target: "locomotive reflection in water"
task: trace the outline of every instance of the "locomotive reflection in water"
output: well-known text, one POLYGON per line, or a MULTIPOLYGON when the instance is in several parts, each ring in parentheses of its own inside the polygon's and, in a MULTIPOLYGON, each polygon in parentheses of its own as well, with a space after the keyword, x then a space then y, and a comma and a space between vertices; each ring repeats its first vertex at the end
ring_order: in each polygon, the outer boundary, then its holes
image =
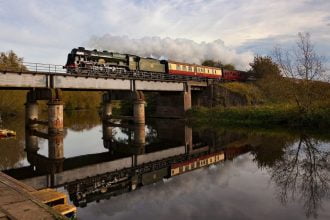
POLYGON ((93 201, 97 201, 135 190, 143 186, 154 183, 173 176, 178 175, 232 158, 249 150, 249 146, 243 146, 227 149, 218 148, 203 142, 197 137, 194 143, 192 129, 179 122, 174 129, 169 130, 166 123, 155 124, 156 129, 142 125, 127 125, 103 124, 103 145, 109 151, 101 153, 85 155, 69 158, 64 158, 63 134, 48 137, 48 157, 38 154, 38 136, 42 135, 33 131, 26 131, 26 146, 27 158, 31 166, 8 170, 6 173, 37 189, 50 187, 55 188, 63 186, 67 191, 72 202, 77 206, 83 207, 93 201), (126 140, 117 136, 119 131, 127 135, 126 140), (115 126, 122 126, 121 129, 115 126))

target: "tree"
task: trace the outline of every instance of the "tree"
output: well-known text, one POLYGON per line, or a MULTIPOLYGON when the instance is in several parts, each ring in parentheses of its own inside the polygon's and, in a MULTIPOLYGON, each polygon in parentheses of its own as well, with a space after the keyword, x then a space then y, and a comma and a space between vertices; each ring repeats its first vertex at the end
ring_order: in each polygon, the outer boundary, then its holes
POLYGON ((229 70, 235 70, 235 66, 232 64, 226 64, 222 66, 224 69, 229 70))
POLYGON ((0 70, 4 70, 21 71, 27 71, 27 69, 23 64, 23 58, 18 57, 11 49, 9 52, 1 52, 0 55, 0 70))
POLYGON ((296 43, 296 47, 291 50, 285 50, 277 46, 274 51, 274 56, 276 61, 280 68, 282 74, 287 77, 292 79, 291 87, 290 90, 301 113, 305 113, 311 111, 313 106, 313 102, 318 100, 322 100, 322 91, 320 91, 318 85, 314 80, 321 80, 324 72, 323 62, 323 58, 317 54, 315 50, 309 33, 298 33, 298 39, 296 43))
POLYGON ((206 60, 202 62, 203 67, 204 66, 215 67, 221 67, 222 65, 222 63, 220 61, 216 62, 212 60, 206 60))
MULTIPOLYGON (((17 113, 20 108, 21 110, 24 103, 26 94, 26 91, 17 91, 9 90, 7 91, 3 90, 1 91, 0 92, 0 114, 2 113, 3 116, 9 115, 13 115, 17 113)), ((23 58, 19 58, 13 51, 8 51, 10 52, 1 52, 0 55, 0 70, 24 71, 27 71, 27 68, 22 64, 23 58)))
POLYGON ((223 68, 227 70, 235 70, 235 66, 232 64, 224 64, 220 61, 216 61, 218 62, 211 60, 206 60, 202 62, 202 65, 205 66, 214 67, 223 68))
POLYGON ((253 62, 249 64, 251 66, 251 70, 250 71, 252 75, 258 79, 268 77, 273 77, 280 76, 280 70, 278 64, 277 64, 273 61, 271 57, 267 56, 255 56, 253 62))

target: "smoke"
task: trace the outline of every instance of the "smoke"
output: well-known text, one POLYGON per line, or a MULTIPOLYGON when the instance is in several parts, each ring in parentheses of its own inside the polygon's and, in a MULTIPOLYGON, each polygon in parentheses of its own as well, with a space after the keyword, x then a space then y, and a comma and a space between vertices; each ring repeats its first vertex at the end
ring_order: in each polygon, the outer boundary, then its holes
POLYGON ((113 51, 115 52, 132 54, 144 57, 151 57, 159 59, 167 59, 184 62, 200 64, 205 60, 210 59, 216 61, 220 61, 225 64, 234 64, 236 68, 244 70, 248 68, 248 64, 253 60, 253 54, 250 52, 239 53, 225 46, 223 41, 221 39, 211 42, 204 42, 198 43, 192 40, 180 38, 176 39, 155 37, 145 37, 137 39, 133 39, 126 36, 115 36, 107 34, 100 37, 94 36, 86 43, 88 47, 93 49, 113 51))

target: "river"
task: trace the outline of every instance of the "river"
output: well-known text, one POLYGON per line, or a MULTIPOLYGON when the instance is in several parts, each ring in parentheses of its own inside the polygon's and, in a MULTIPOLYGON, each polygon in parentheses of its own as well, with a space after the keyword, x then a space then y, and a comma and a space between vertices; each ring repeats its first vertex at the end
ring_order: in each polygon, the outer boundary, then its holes
MULTIPOLYGON (((219 219, 330 219, 330 135, 322 132, 291 131, 280 129, 216 128, 188 126, 182 120, 151 120, 140 126, 124 123, 118 120, 102 124, 96 111, 65 112, 64 119, 64 134, 49 136, 45 139, 30 131, 25 131, 24 116, 20 115, 14 119, 4 120, 7 128, 17 131, 17 138, 0 140, 0 170, 37 189, 54 188, 69 195, 70 202, 78 207, 78 219, 208 219, 213 217, 219 219)), ((38 131, 46 131, 41 125, 38 131)))

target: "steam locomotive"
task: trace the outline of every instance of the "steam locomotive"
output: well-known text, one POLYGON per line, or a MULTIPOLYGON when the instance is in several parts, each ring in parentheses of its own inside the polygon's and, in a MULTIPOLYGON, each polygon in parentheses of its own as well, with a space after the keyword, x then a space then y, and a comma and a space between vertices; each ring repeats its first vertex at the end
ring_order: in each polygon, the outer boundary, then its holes
POLYGON ((194 76, 214 79, 218 79, 234 81, 247 81, 247 74, 246 72, 234 70, 235 71, 226 70, 222 68, 212 67, 186 63, 169 60, 159 60, 151 58, 144 58, 136 55, 116 53, 116 52, 103 51, 91 50, 87 50, 83 47, 73 48, 68 55, 67 62, 64 68, 66 68, 68 73, 87 73, 90 71, 94 71, 106 75, 115 72, 137 71, 146 72, 150 72, 168 74, 177 75, 194 76))

